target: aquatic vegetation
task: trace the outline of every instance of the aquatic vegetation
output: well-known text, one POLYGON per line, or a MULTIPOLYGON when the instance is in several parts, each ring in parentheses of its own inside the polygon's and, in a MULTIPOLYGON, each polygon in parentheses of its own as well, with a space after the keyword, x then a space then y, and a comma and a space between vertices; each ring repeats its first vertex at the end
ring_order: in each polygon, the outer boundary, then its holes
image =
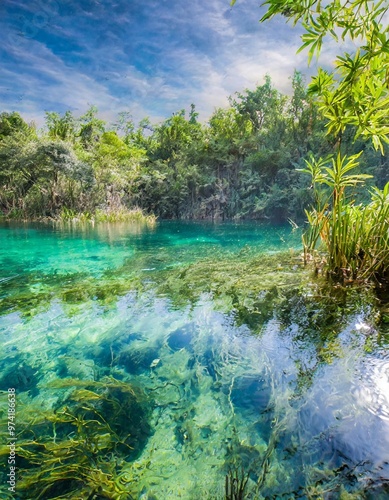
POLYGON ((310 279, 309 272, 305 271, 297 253, 280 253, 272 255, 256 255, 248 251, 247 253, 228 257, 216 256, 212 259, 204 259, 190 265, 183 269, 175 270, 166 273, 166 277, 157 288, 158 292, 168 297, 178 306, 190 302, 195 302, 204 293, 210 293, 218 307, 225 311, 234 311, 237 324, 246 324, 255 329, 260 327, 273 316, 276 305, 282 302, 283 290, 297 288, 310 279))
MULTIPOLYGON (((262 249, 263 232, 254 227, 245 228, 247 241, 253 241, 253 247, 240 248, 245 241, 236 243, 234 235, 237 229, 233 226, 213 230, 217 237, 195 236, 199 228, 197 224, 184 224, 185 233, 180 233, 170 224, 159 224, 157 229, 131 224, 120 223, 114 224, 101 223, 94 225, 36 226, 37 230, 29 230, 24 227, 11 229, 11 252, 3 256, 3 269, 4 281, 0 281, 0 312, 18 311, 26 317, 30 317, 46 309, 54 299, 67 303, 69 312, 76 305, 95 300, 105 304, 114 304, 117 298, 132 290, 142 291, 156 289, 158 294, 170 296, 177 305, 195 301, 204 293, 211 292, 225 309, 233 302, 237 305, 241 295, 247 294, 241 314, 248 310, 254 310, 258 302, 266 317, 271 314, 270 296, 276 296, 275 286, 286 288, 291 281, 298 283, 300 273, 304 273, 298 256, 290 253, 269 255, 265 258, 262 249), (29 244, 29 252, 35 251, 35 256, 25 261, 27 254, 20 252, 27 238, 32 240, 33 245, 29 244), (212 281, 207 281, 207 272, 212 269, 212 281), (60 234, 62 239, 56 241, 55 234, 60 234), (266 290, 271 289, 269 296, 265 298, 266 290), (227 243, 232 248, 222 249, 227 243), (41 234, 43 241, 37 240, 41 234), (169 233, 170 225, 174 231, 169 233)), ((270 233, 275 251, 281 245, 286 247, 281 229, 270 233)), ((293 235, 293 244, 299 244, 299 238, 293 235)), ((257 314, 260 323, 262 318, 257 314)))
MULTIPOLYGON (((380 305, 373 288, 335 287, 321 276, 313 276, 296 251, 265 254, 246 247, 224 251, 209 237, 196 253, 182 248, 184 238, 158 238, 158 254, 147 246, 159 233, 138 233, 102 226, 98 237, 113 243, 104 254, 89 242, 97 235, 91 225, 82 239, 92 264, 83 274, 65 263, 54 273, 44 268, 39 259, 10 269, 24 279, 13 280, 11 272, 2 285, 4 305, 1 321, 0 370, 0 390, 6 391, 11 382, 16 385, 18 408, 18 481, 21 498, 156 498, 236 498, 259 499, 281 497, 318 498, 331 494, 334 498, 363 497, 369 489, 384 495, 389 472, 385 459, 389 401, 385 400, 388 333, 380 322, 380 305), (124 259, 111 260, 116 247, 120 256, 127 237, 136 240, 138 246, 124 259), (22 297, 36 308, 29 313, 18 300, 22 297)), ((6 447, 0 449, 1 474, 5 472, 6 447)), ((70 234, 76 238, 79 230, 73 227, 70 234)), ((187 247, 197 245, 193 237, 187 247)))
POLYGON ((130 222, 145 223, 152 226, 156 224, 157 218, 154 214, 146 214, 139 208, 135 208, 130 210, 126 209, 114 210, 96 210, 95 215, 95 222, 130 222))
POLYGON ((50 389, 60 389, 63 394, 60 404, 44 411, 35 406, 33 415, 30 407, 20 409, 18 413, 17 459, 18 467, 18 498, 90 498, 97 494, 99 498, 119 500, 129 499, 134 487, 129 469, 122 470, 125 464, 139 455, 150 432, 146 417, 146 398, 137 389, 128 384, 110 377, 99 381, 67 379, 55 380, 48 385, 50 389))
POLYGON ((95 300, 106 305, 115 303, 116 299, 132 290, 142 292, 153 289, 159 296, 168 296, 177 307, 196 302, 205 293, 210 293, 220 308, 226 311, 234 309, 237 322, 248 324, 254 328, 259 327, 273 315, 275 304, 282 300, 282 290, 286 290, 290 287, 299 287, 304 282, 310 279, 310 272, 304 268, 297 252, 291 251, 269 255, 260 254, 247 248, 237 253, 226 253, 220 250, 213 252, 213 257, 204 258, 191 263, 171 266, 171 254, 164 250, 159 251, 159 268, 154 268, 149 271, 148 255, 135 255, 116 268, 103 271, 95 277, 85 272, 61 274, 56 273, 43 276, 40 271, 32 271, 25 276, 23 281, 16 280, 2 284, 8 293, 0 299, 0 311, 6 312, 17 310, 28 317, 48 307, 52 300, 57 299, 64 302, 70 306, 95 300))
POLYGON ((225 500, 244 500, 245 496, 245 492, 248 480, 248 475, 243 473, 243 469, 240 474, 236 469, 235 471, 231 471, 226 475, 225 494, 225 500))
POLYGON ((146 214, 139 208, 128 209, 123 207, 108 209, 97 209, 93 212, 78 212, 63 206, 59 215, 58 220, 62 222, 80 223, 84 223, 88 222, 92 223, 103 222, 125 222, 146 224, 152 226, 156 224, 157 218, 152 214, 146 214))
MULTIPOLYGON (((358 159, 361 153, 348 157, 344 156, 338 151, 337 157, 306 161, 306 169, 301 170, 310 175, 315 194, 316 206, 310 211, 306 211, 309 225, 307 232, 303 237, 305 260, 314 252, 319 237, 325 248, 328 271, 343 278, 351 280, 363 277, 363 273, 367 272, 367 278, 374 272, 370 267, 378 255, 371 255, 372 259, 371 264, 364 262, 365 253, 370 253, 370 245, 365 241, 375 223, 370 221, 367 215, 368 210, 361 206, 357 206, 349 198, 348 189, 364 182, 370 175, 352 173, 359 165, 358 159)), ((385 219, 385 209, 382 215, 382 220, 378 225, 379 230, 383 230, 382 223, 385 219)), ((376 238, 378 234, 372 234, 372 243, 376 238)))

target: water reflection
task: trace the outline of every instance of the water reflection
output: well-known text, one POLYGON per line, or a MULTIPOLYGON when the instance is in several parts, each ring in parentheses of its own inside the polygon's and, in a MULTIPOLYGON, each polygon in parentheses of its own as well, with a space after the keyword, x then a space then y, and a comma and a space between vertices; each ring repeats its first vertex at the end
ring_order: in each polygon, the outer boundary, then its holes
MULTIPOLYGON (((14 313, 3 318, 0 370, 0 387, 3 391, 12 382, 16 385, 19 409, 18 424, 20 431, 24 426, 34 433, 36 442, 52 439, 53 431, 50 414, 63 412, 64 404, 74 398, 75 387, 87 394, 120 401, 123 384, 137 388, 147 398, 148 410, 142 410, 143 425, 136 446, 137 454, 126 453, 116 443, 109 456, 90 450, 92 463, 98 459, 116 481, 135 498, 223 498, 224 478, 230 469, 242 468, 248 473, 247 498, 276 497, 312 498, 324 492, 337 499, 343 490, 386 495, 389 478, 388 360, 379 349, 375 350, 376 330, 358 328, 361 323, 369 325, 369 314, 347 315, 336 337, 336 354, 325 363, 313 338, 301 343, 302 327, 293 322, 286 324, 274 318, 265 324, 260 335, 253 336, 247 326, 236 327, 233 316, 216 312, 210 296, 204 296, 194 308, 173 309, 169 301, 150 294, 129 294, 109 309, 94 304, 77 314, 68 315, 58 302, 26 322, 14 313), (34 423, 44 412, 47 424, 38 426, 34 423), (98 384, 108 384, 106 393, 98 384), (84 380, 90 385, 80 387, 84 380), (366 353, 367 340, 370 352, 366 353)), ((21 441, 19 450, 20 476, 37 467, 25 455, 37 451, 21 441)), ((21 498, 29 498, 28 491, 20 491, 21 498)), ((98 411, 95 405, 84 417, 98 411)), ((51 474, 61 465, 55 462, 51 474)), ((133 436, 137 433, 131 420, 133 436)), ((126 438, 115 429, 121 440, 126 438)), ((80 417, 78 406, 73 411, 80 417)), ((127 425, 123 415, 122 426, 127 425)))
POLYGON ((93 227, 50 228, 37 225, 3 229, 0 284, 3 303, 0 330, 0 391, 16 385, 18 402, 20 498, 32 498, 32 482, 39 489, 43 480, 47 485, 46 498, 80 496, 90 499, 104 491, 107 498, 223 499, 225 477, 247 479, 246 498, 347 498, 346 492, 368 498, 388 498, 389 384, 387 338, 376 329, 373 300, 358 291, 338 290, 316 282, 301 285, 303 272, 291 257, 253 253, 292 247, 295 241, 289 229, 260 227, 252 224, 205 225, 161 222, 155 230, 122 224, 100 224, 93 227), (151 284, 129 294, 131 280, 151 284))
POLYGON ((135 223, 63 224, 44 224, 0 223, 0 278, 8 278, 22 269, 26 272, 38 271, 44 274, 57 273, 61 274, 86 272, 93 276, 100 275, 105 270, 118 268, 127 260, 141 256, 162 266, 175 266, 178 262, 187 263, 213 254, 217 250, 239 251, 247 246, 267 252, 300 247, 301 243, 299 235, 291 232, 290 226, 268 227, 256 223, 236 224, 205 224, 161 221, 154 227, 135 223))
POLYGON ((389 420, 389 359, 382 359, 368 356, 359 363, 358 372, 357 385, 354 390, 355 397, 357 397, 361 405, 365 406, 370 412, 384 420, 389 420))

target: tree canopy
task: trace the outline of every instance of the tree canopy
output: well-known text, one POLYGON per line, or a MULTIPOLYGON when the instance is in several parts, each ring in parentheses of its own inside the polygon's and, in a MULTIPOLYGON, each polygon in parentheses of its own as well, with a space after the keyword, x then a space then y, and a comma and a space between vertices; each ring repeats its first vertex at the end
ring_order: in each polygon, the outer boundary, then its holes
POLYGON ((334 70, 320 69, 308 89, 317 95, 321 111, 328 121, 328 132, 338 135, 342 134, 348 125, 355 126, 355 137, 360 136, 371 139, 375 148, 383 151, 383 143, 388 143, 389 127, 388 110, 389 102, 389 5, 387 0, 333 0, 326 2, 319 0, 266 0, 263 5, 267 7, 267 11, 261 19, 262 22, 280 14, 295 23, 301 23, 304 29, 300 50, 308 49, 308 62, 315 56, 319 56, 325 37, 329 37, 338 42, 342 42, 343 49, 336 57, 334 70))
MULTIPOLYGON (((79 118, 71 113, 46 112, 46 126, 39 131, 27 124, 18 113, 1 113, 0 118, 0 208, 7 217, 32 218, 43 216, 58 217, 62 213, 94 213, 98 210, 118 211, 137 207, 163 218, 228 219, 251 219, 285 221, 289 218, 300 221, 304 216, 304 210, 314 199, 309 180, 299 173, 311 153, 326 156, 334 151, 334 138, 325 135, 323 116, 307 90, 303 75, 296 71, 291 78, 293 92, 291 96, 284 95, 275 88, 269 76, 253 88, 240 90, 229 97, 229 107, 216 109, 206 123, 200 123, 194 103, 189 110, 179 110, 159 123, 153 125, 147 117, 136 124, 128 111, 123 112, 110 124, 101 119, 93 106, 79 118)), ((357 144, 352 144, 352 135, 345 133, 342 143, 344 152, 355 154, 361 148, 365 149, 363 168, 372 174, 380 187, 385 179, 386 160, 381 158, 360 138, 357 144)))

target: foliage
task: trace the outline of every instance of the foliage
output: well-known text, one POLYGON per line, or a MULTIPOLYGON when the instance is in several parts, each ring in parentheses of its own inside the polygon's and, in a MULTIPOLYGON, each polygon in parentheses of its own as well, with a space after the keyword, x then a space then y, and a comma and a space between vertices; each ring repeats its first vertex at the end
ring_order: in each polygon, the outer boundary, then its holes
MULTIPOLYGON (((236 93, 230 97, 230 107, 216 109, 206 124, 200 124, 194 103, 188 112, 182 109, 159 124, 151 124, 147 117, 136 125, 128 112, 122 112, 111 126, 99 118, 97 108, 93 106, 79 119, 68 110, 63 114, 47 111, 45 128, 39 131, 24 122, 18 113, 1 113, 0 118, 0 208, 5 218, 42 218, 92 220, 125 220, 127 213, 140 208, 146 216, 151 213, 160 218, 187 219, 254 219, 275 221, 302 220, 306 208, 314 200, 307 179, 298 172, 312 151, 324 157, 334 151, 334 140, 326 138, 323 117, 308 92, 302 75, 296 71, 291 79, 293 94, 289 97, 277 91, 268 75, 262 85, 236 93)), ((353 154, 357 147, 366 150, 363 168, 373 175, 381 188, 386 182, 386 163, 366 143, 361 135, 356 146, 352 145, 353 135, 346 132, 342 136, 342 151, 353 154)), ((366 198, 366 191, 358 196, 366 198)))
MULTIPOLYGON (((381 190, 374 186, 371 191, 371 202, 365 205, 356 205, 353 200, 347 199, 346 189, 354 186, 367 178, 368 174, 351 174, 350 172, 357 167, 359 154, 349 157, 342 157, 339 153, 336 159, 331 159, 331 167, 325 165, 329 163, 321 159, 317 162, 307 162, 307 167, 304 171, 310 174, 316 195, 316 208, 307 213, 309 228, 303 238, 306 261, 313 252, 320 238, 326 249, 326 260, 330 271, 347 282, 357 279, 367 279, 374 276, 382 280, 386 277, 389 269, 389 183, 381 190), (331 189, 324 192, 321 188, 323 184, 331 189)), ((323 262, 320 258, 316 265, 321 266, 323 262)))
POLYGON ((52 216, 67 199, 68 204, 73 204, 80 193, 79 187, 81 182, 84 190, 88 190, 93 183, 93 176, 90 167, 78 160, 70 145, 64 142, 41 140, 22 137, 18 133, 7 137, 1 142, 0 155, 0 180, 2 187, 0 194, 0 200, 2 207, 7 213, 19 210, 23 213, 23 216, 32 218, 42 215, 52 216))
POLYGON ((356 126, 356 136, 364 136, 372 140, 375 147, 380 148, 383 154, 383 142, 388 142, 389 127, 387 121, 387 109, 389 102, 389 88, 387 70, 389 62, 389 24, 384 25, 389 9, 386 1, 358 0, 351 2, 342 2, 335 0, 323 3, 317 0, 291 2, 287 0, 267 0, 264 4, 269 8, 260 21, 264 21, 279 13, 296 22, 301 21, 305 31, 302 37, 303 44, 299 50, 308 49, 308 61, 320 53, 325 37, 329 36, 337 42, 351 41, 357 48, 351 53, 345 53, 337 56, 334 71, 327 71, 320 69, 310 86, 310 91, 318 95, 321 110, 328 121, 328 130, 335 135, 344 132, 346 126, 356 126))
MULTIPOLYGON (((147 423, 147 413, 144 398, 136 388, 110 377, 106 377, 100 381, 65 379, 53 381, 49 387, 68 392, 63 402, 51 410, 36 409, 33 414, 19 409, 18 443, 17 450, 18 476, 18 498, 91 498, 96 496, 107 499, 120 500, 131 498, 132 480, 130 470, 121 471, 127 460, 137 456, 145 442, 150 429, 147 423)), ((2 448, 0 454, 7 450, 2 448)))
POLYGON ((125 209, 112 211, 102 210, 97 209, 94 218, 96 222, 134 222, 145 223, 151 226, 155 225, 156 221, 156 217, 153 215, 145 215, 142 210, 138 208, 136 208, 129 210, 125 209))
POLYGON ((330 159, 309 160, 304 171, 311 175, 315 196, 316 206, 307 213, 309 228, 303 239, 306 257, 315 249, 319 237, 326 248, 326 264, 331 273, 349 281, 374 277, 386 278, 388 266, 387 238, 389 226, 387 221, 388 207, 387 195, 389 188, 387 183, 383 189, 373 188, 371 202, 366 205, 356 205, 354 200, 346 197, 345 190, 372 176, 365 174, 350 174, 349 172, 357 167, 362 150, 356 155, 342 154, 344 136, 351 130, 355 139, 363 138, 371 141, 375 149, 379 149, 384 156, 385 150, 384 145, 389 142, 389 129, 387 121, 387 109, 389 102, 389 84, 387 69, 389 62, 389 26, 384 24, 389 8, 386 2, 378 2, 359 0, 348 2, 331 1, 324 4, 316 0, 293 2, 286 0, 268 0, 264 3, 269 8, 260 21, 264 21, 279 13, 296 22, 301 21, 305 32, 302 36, 303 44, 299 51, 308 48, 308 61, 320 53, 324 38, 328 35, 338 42, 351 41, 356 48, 352 54, 346 52, 337 56, 334 71, 319 69, 308 90, 316 96, 320 111, 327 121, 328 134, 333 135, 336 141, 337 154, 330 159), (329 197, 316 187, 324 184, 330 188, 329 197))
POLYGON ((60 222, 83 223, 88 222, 92 223, 99 222, 125 222, 146 224, 151 227, 156 224, 156 217, 153 215, 145 215, 141 209, 137 208, 131 209, 131 210, 124 208, 112 210, 108 210, 96 209, 95 213, 85 212, 78 213, 75 211, 64 206, 59 214, 58 221, 60 222))
POLYGON ((262 129, 269 129, 278 118, 283 115, 284 107, 286 101, 286 97, 281 95, 272 85, 270 75, 265 76, 265 84, 257 87, 254 91, 247 89, 244 94, 236 93, 238 99, 230 99, 234 108, 236 108, 240 115, 249 119, 255 131, 259 131, 262 129))
POLYGON ((59 140, 68 141, 74 142, 77 132, 76 130, 77 124, 75 119, 70 111, 66 111, 62 118, 57 112, 46 112, 46 124, 48 131, 48 135, 51 139, 55 140, 59 140))
POLYGON ((7 113, 9 112, 2 112, 0 115, 0 140, 1 140, 8 136, 18 133, 24 135, 34 135, 35 130, 32 125, 29 126, 17 112, 7 113))

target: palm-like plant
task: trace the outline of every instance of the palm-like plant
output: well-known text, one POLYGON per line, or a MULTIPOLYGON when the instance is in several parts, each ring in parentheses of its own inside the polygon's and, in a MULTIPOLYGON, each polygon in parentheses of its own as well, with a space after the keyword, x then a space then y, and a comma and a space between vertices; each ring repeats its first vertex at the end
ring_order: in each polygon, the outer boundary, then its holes
POLYGON ((327 268, 330 273, 352 280, 357 278, 364 279, 374 276, 384 276, 389 269, 389 183, 381 190, 375 187, 371 191, 371 201, 367 206, 355 205, 354 201, 348 198, 347 188, 353 187, 362 183, 371 176, 352 172, 358 165, 359 154, 351 156, 342 156, 340 152, 335 157, 317 160, 311 159, 306 162, 306 168, 300 170, 312 176, 312 187, 315 192, 315 208, 306 212, 309 226, 303 237, 305 261, 312 256, 318 245, 319 239, 324 245, 327 256, 327 268), (323 185, 329 188, 323 190, 323 185))

